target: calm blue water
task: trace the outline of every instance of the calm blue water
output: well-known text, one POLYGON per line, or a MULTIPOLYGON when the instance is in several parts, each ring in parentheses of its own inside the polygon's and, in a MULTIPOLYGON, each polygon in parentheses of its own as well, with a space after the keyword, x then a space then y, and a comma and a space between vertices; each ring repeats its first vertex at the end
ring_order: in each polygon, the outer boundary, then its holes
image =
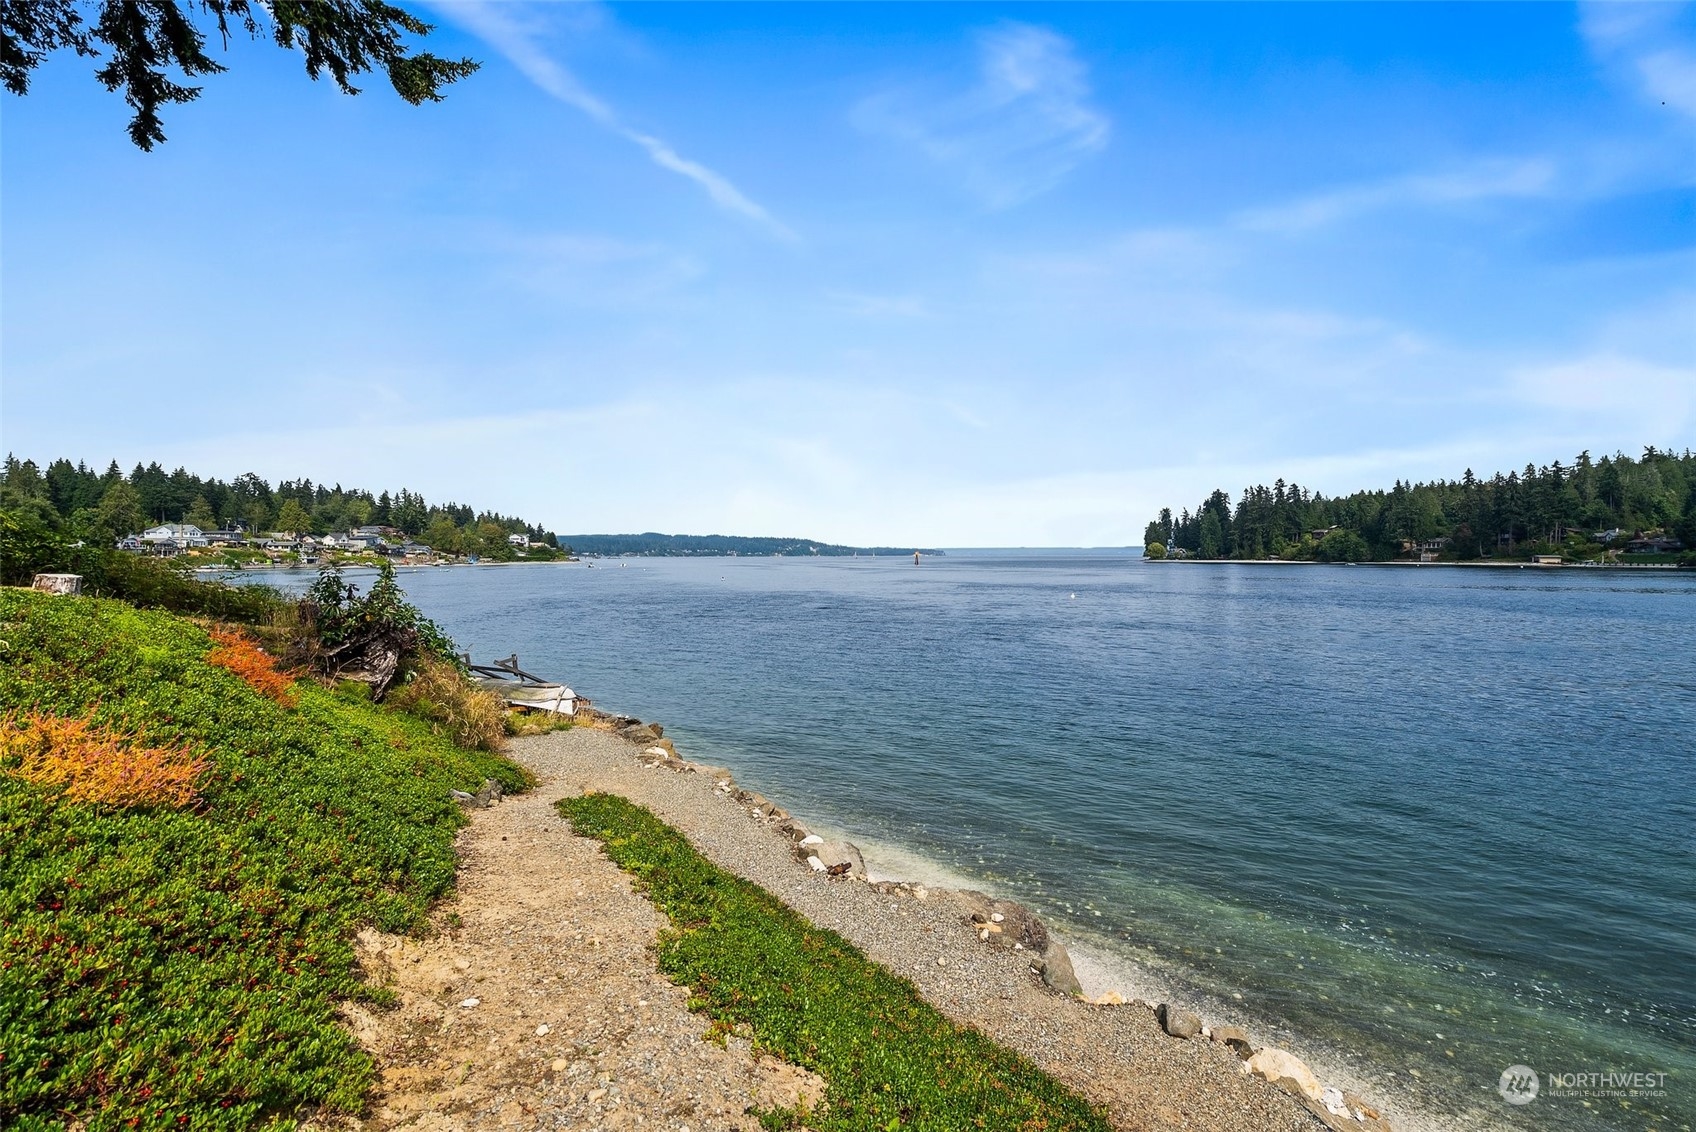
POLYGON ((731 765, 740 779, 797 811, 878 842, 904 847, 1029 903, 1127 960, 1173 972, 1196 990, 1396 1071, 1386 1084, 1438 1111, 1470 1108, 1512 1128, 1690 1128, 1696 1105, 1696 578, 1669 574, 1153 564, 1123 557, 1019 555, 902 559, 652 559, 565 566, 427 570, 402 576, 411 597, 481 660, 517 651, 529 669, 565 679, 600 706, 663 722, 688 757, 731 765), (1501 1070, 1519 1062, 1547 1073, 1667 1072, 1664 1097, 1544 1097, 1515 1109, 1494 1093, 1501 1070))

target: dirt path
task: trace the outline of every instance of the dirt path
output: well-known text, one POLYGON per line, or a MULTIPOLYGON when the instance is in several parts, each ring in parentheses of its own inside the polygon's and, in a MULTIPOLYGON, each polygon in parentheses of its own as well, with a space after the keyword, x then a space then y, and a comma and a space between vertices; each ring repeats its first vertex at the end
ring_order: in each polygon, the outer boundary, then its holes
POLYGON ((1019 1050, 1108 1109, 1114 1125, 1126 1132, 1312 1132, 1324 1126, 1288 1095, 1244 1072, 1222 1045, 1166 1037, 1145 1008, 1092 1006, 1054 994, 1030 973, 1027 956, 983 944, 950 897, 881 892, 867 883, 819 876, 796 862, 790 842, 767 820, 725 794, 708 775, 640 764, 636 746, 605 732, 579 729, 520 741, 511 753, 541 780, 537 790, 478 811, 462 837, 458 897, 438 915, 439 934, 424 942, 366 933, 361 954, 374 978, 399 992, 403 1005, 395 1011, 349 1010, 349 1021, 383 1070, 366 1127, 381 1129, 607 1128, 755 1129, 748 1107, 817 1101, 822 1080, 752 1052, 736 1037, 724 1048, 702 1040, 706 1024, 685 1009, 686 993, 657 974, 652 947, 662 920, 592 841, 576 838, 552 808, 558 798, 591 789, 619 793, 652 808, 718 864, 760 883, 817 924, 840 931, 875 959, 910 979, 944 1012, 1019 1050))
POLYGON ((703 1040, 705 1022, 685 1008, 687 994, 657 974, 651 949, 662 919, 591 841, 576 838, 551 806, 570 786, 558 781, 476 812, 462 836, 458 897, 437 915, 438 934, 422 942, 368 931, 361 936, 361 960, 374 979, 400 994, 398 1011, 347 1010, 360 1042, 377 1058, 382 1072, 365 1128, 428 1132, 507 1128, 626 1129, 758 1129, 747 1109, 822 1096, 818 1079, 768 1057, 754 1058, 746 1041, 732 1037, 725 1048, 703 1040))

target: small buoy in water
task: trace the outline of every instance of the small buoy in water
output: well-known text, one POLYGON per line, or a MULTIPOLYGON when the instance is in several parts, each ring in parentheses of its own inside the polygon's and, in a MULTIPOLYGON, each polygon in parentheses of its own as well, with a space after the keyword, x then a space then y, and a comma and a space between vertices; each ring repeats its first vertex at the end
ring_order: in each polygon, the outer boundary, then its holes
POLYGON ((1068 595, 1070 600, 1075 600, 1076 596, 1075 592, 1068 595))

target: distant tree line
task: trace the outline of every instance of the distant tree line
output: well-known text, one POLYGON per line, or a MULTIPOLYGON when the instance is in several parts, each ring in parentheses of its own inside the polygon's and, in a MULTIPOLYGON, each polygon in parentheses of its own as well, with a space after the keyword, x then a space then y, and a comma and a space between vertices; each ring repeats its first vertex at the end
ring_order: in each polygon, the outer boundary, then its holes
POLYGON ((35 462, 9 455, 0 474, 0 506, 49 529, 92 542, 108 542, 161 522, 185 522, 209 531, 238 525, 253 533, 282 532, 319 535, 370 525, 390 527, 445 553, 477 553, 500 558, 510 553, 507 535, 524 533, 530 540, 558 547, 555 535, 525 520, 456 503, 429 504, 423 496, 404 488, 394 493, 316 484, 310 479, 280 481, 275 487, 252 472, 228 481, 199 477, 181 468, 167 473, 159 463, 138 464, 126 475, 114 460, 103 473, 63 458, 52 461, 43 472, 35 462))
POLYGON ((578 554, 604 556, 839 556, 866 555, 910 556, 916 551, 937 557, 943 552, 931 549, 888 547, 854 547, 793 538, 710 535, 669 535, 650 532, 641 534, 589 534, 564 536, 578 554))
POLYGON ((1391 490, 1364 490, 1332 499, 1287 481, 1247 487, 1235 504, 1223 490, 1214 490, 1194 512, 1165 509, 1145 529, 1144 542, 1154 557, 1169 554, 1211 559, 1298 558, 1353 561, 1393 559, 1429 546, 1443 558, 1457 560, 1550 553, 1594 557, 1642 535, 1664 536, 1696 549, 1696 453, 1661 451, 1648 446, 1639 460, 1620 454, 1594 461, 1586 450, 1570 466, 1558 461, 1480 480, 1469 467, 1459 479, 1419 483, 1397 481, 1391 490), (1621 533, 1607 542, 1597 536, 1616 531, 1621 533))

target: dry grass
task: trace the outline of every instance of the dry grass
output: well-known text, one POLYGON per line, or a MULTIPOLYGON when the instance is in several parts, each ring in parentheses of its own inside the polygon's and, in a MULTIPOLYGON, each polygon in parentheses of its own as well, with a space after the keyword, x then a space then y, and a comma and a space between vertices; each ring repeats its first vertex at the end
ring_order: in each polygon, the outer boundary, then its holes
POLYGON ((507 734, 515 736, 527 736, 543 734, 571 729, 575 725, 573 718, 548 711, 515 709, 507 713, 505 724, 507 734))
POLYGON ((208 663, 232 672, 262 695, 286 707, 295 707, 297 700, 292 688, 293 679, 276 671, 276 660, 243 634, 231 630, 213 629, 208 631, 216 646, 207 656, 208 663))
POLYGON ((196 781, 209 764, 186 749, 145 746, 132 737, 94 724, 91 715, 77 720, 31 711, 10 713, 0 720, 0 771, 33 784, 63 786, 66 800, 125 806, 189 806, 200 800, 196 781))
POLYGON ((385 703, 431 722, 438 734, 445 734, 458 746, 494 752, 504 749, 506 734, 506 710, 502 699, 470 683, 454 666, 431 657, 424 657, 405 680, 396 684, 388 693, 385 703))

